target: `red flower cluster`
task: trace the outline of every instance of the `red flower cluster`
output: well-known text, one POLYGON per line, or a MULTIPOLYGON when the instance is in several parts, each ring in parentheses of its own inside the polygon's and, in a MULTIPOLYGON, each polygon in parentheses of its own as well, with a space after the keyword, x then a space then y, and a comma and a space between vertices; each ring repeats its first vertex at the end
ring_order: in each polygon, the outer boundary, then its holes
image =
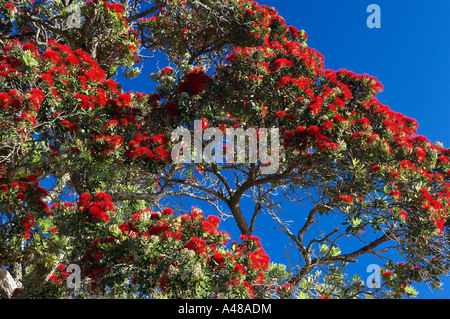
POLYGON ((171 75, 173 74, 173 69, 170 67, 166 67, 161 70, 164 74, 171 75))
POLYGON ((93 137, 93 141, 97 143, 98 143, 99 147, 100 145, 99 150, 95 149, 95 148, 91 150, 96 154, 98 154, 102 156, 106 156, 118 149, 122 146, 123 140, 121 136, 119 135, 113 135, 101 134, 93 137))
POLYGON ((149 137, 147 133, 143 132, 135 135, 133 140, 131 140, 128 146, 126 153, 133 162, 138 157, 142 158, 146 158, 153 161, 168 161, 172 158, 170 152, 168 149, 168 143, 169 141, 166 135, 162 134, 157 135, 149 137))
POLYGON ((187 92, 191 95, 196 95, 202 93, 211 82, 211 78, 206 74, 204 72, 202 68, 197 68, 187 73, 185 80, 180 82, 178 88, 178 93, 187 92))
MULTIPOLYGON (((177 218, 171 209, 166 208, 160 213, 152 212, 147 209, 133 215, 132 219, 123 223, 119 228, 123 233, 131 237, 143 237, 152 238, 157 235, 164 244, 176 241, 176 247, 181 250, 186 249, 194 252, 197 260, 207 266, 212 271, 227 271, 232 278, 228 284, 228 288, 239 287, 246 291, 250 297, 254 295, 252 285, 262 283, 264 279, 262 271, 267 270, 269 263, 269 258, 262 248, 259 238, 252 236, 241 236, 241 243, 233 243, 234 247, 232 251, 222 250, 226 242, 228 235, 218 230, 220 219, 212 215, 205 218, 203 212, 197 208, 193 208, 189 214, 183 214, 177 218), (149 225, 147 229, 144 225, 149 225)), ((171 277, 169 268, 180 270, 182 266, 174 262, 161 271, 155 281, 163 291, 167 291, 173 287, 178 287, 177 278, 171 277)), ((157 265, 162 261, 157 257, 149 263, 157 265)), ((98 251, 91 251, 90 257, 93 262, 98 251)), ((133 276, 133 283, 139 284, 139 276, 133 276)), ((105 261, 108 256, 104 255, 97 261, 105 261)))
POLYGON ((236 274, 243 276, 245 276, 246 272, 245 267, 243 265, 239 264, 235 264, 234 270, 236 274))
POLYGON ((96 289, 97 285, 100 283, 102 276, 108 274, 111 268, 109 266, 102 262, 105 255, 102 251, 101 253, 100 245, 115 242, 115 241, 112 237, 108 237, 103 239, 95 238, 91 246, 85 253, 80 260, 80 262, 83 266, 83 276, 91 278, 91 288, 96 289))
POLYGON ((169 117, 175 117, 179 115, 180 113, 180 109, 179 111, 177 102, 171 102, 166 104, 166 112, 169 117))
POLYGON ((61 124, 66 127, 70 130, 76 132, 78 132, 79 128, 77 123, 72 123, 66 120, 62 120, 64 121, 61 121, 61 124))
POLYGON ((450 197, 450 184, 445 184, 446 188, 441 191, 435 198, 429 193, 427 189, 421 188, 420 192, 423 201, 422 208, 430 214, 431 219, 435 224, 439 231, 439 235, 444 229, 444 224, 448 217, 447 211, 444 206, 441 202, 445 199, 448 204, 450 197))
POLYGON ((396 190, 391 190, 393 191, 390 191, 389 195, 396 200, 398 200, 402 197, 401 196, 400 192, 396 190))
POLYGON ((101 221, 107 223, 109 222, 110 218, 107 212, 109 211, 113 212, 115 209, 113 204, 111 200, 111 196, 103 192, 99 192, 93 197, 87 193, 82 193, 78 201, 78 208, 80 212, 87 212, 90 217, 93 221, 101 221))
POLYGON ((30 215, 32 214, 27 214, 26 216, 25 214, 25 219, 21 219, 20 224, 23 228, 23 239, 27 240, 30 236, 30 232, 32 227, 34 224, 34 216, 30 215))
POLYGON ((111 3, 104 1, 103 4, 109 9, 115 11, 115 12, 120 14, 124 13, 124 12, 122 4, 118 3, 111 3))
POLYGON ((341 69, 341 70, 336 71, 334 75, 329 75, 329 79, 332 78, 343 81, 347 81, 344 79, 351 79, 349 84, 353 85, 357 85, 361 83, 368 83, 368 84, 372 91, 378 93, 383 91, 383 85, 374 77, 367 75, 368 74, 359 75, 345 69, 341 69))
POLYGON ((342 201, 340 202, 344 201, 349 204, 352 204, 353 202, 353 198, 351 196, 347 195, 340 195, 338 199, 340 200, 338 201, 342 201))
MULTIPOLYGON (((35 219, 44 216, 48 209, 48 205, 43 200, 44 197, 48 195, 46 189, 39 186, 37 175, 33 174, 23 177, 16 177, 14 183, 0 185, 0 194, 3 196, 2 203, 8 210, 11 204, 17 208, 17 212, 21 212, 23 214, 17 215, 19 227, 23 239, 26 240, 30 238, 32 228, 35 223, 35 219)), ((0 167, 0 178, 5 178, 6 174, 5 166, 2 164, 0 167)))
POLYGON ((218 269, 222 268, 223 264, 225 263, 225 259, 222 253, 216 252, 214 252, 213 257, 213 259, 218 268, 218 269))
POLYGON ((189 242, 184 245, 184 248, 186 248, 195 252, 196 254, 201 255, 205 253, 205 245, 206 245, 205 241, 197 237, 193 237, 189 242))
POLYGON ((311 85, 311 80, 307 78, 303 77, 298 78, 300 79, 294 78, 293 78, 290 76, 284 76, 278 81, 275 87, 278 88, 280 88, 286 85, 290 85, 293 84, 298 86, 299 88, 304 90, 305 89, 310 85, 311 85))
POLYGON ((338 147, 338 143, 332 142, 331 138, 323 134, 321 134, 328 130, 327 125, 331 125, 329 121, 328 124, 326 123, 320 127, 312 125, 307 128, 300 126, 296 127, 295 131, 289 130, 282 132, 282 134, 284 137, 284 148, 288 149, 292 145, 296 146, 300 150, 306 149, 309 146, 311 146, 311 142, 315 144, 319 152, 335 151, 338 147))
POLYGON ((53 63, 56 64, 58 64, 61 60, 61 56, 58 52, 54 51, 50 48, 44 52, 44 53, 42 57, 43 60, 48 60, 53 63))
POLYGON ((235 263, 234 272, 237 276, 234 280, 229 280, 228 286, 233 287, 238 287, 242 285, 248 292, 251 298, 253 298, 255 293, 252 286, 247 279, 252 273, 254 277, 253 284, 261 284, 264 280, 264 274, 261 272, 268 269, 268 267, 270 258, 269 257, 262 248, 259 238, 255 236, 241 235, 240 238, 243 242, 242 244, 232 243, 235 247, 233 255, 227 253, 228 258, 235 263))
POLYGON ((406 220, 407 222, 408 217, 407 213, 403 210, 400 212, 399 213, 399 214, 405 222, 406 220))
POLYGON ((273 61, 273 71, 277 71, 283 68, 291 68, 295 66, 295 63, 292 61, 288 60, 285 58, 279 58, 273 61))
POLYGON ((66 266, 62 264, 61 264, 57 266, 56 271, 61 273, 55 273, 49 276, 48 281, 57 284, 61 285, 64 284, 63 278, 70 276, 70 274, 64 271, 66 268, 66 266))
POLYGON ((244 245, 236 249, 238 256, 242 252, 241 247, 247 250, 246 256, 248 259, 248 265, 250 269, 254 270, 263 271, 268 269, 270 258, 263 249, 259 238, 255 236, 241 235, 240 238, 244 243, 244 245))
POLYGON ((35 88, 31 88, 28 93, 27 95, 28 97, 25 102, 28 105, 33 107, 36 112, 39 112, 40 106, 42 102, 43 102, 45 98, 45 94, 39 89, 35 88))

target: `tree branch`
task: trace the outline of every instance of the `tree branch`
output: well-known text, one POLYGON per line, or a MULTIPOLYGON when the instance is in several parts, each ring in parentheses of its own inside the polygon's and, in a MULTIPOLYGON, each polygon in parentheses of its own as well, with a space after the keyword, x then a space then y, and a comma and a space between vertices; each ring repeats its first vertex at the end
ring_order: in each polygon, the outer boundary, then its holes
POLYGON ((326 264, 330 264, 341 261, 346 262, 355 262, 355 258, 370 252, 378 246, 383 243, 392 239, 390 236, 391 234, 388 230, 384 235, 363 247, 351 253, 346 254, 342 255, 329 257, 325 258, 315 258, 309 262, 305 263, 301 270, 291 279, 291 284, 298 285, 302 279, 316 267, 316 266, 326 264))
POLYGON ((155 6, 153 7, 138 13, 131 16, 127 18, 127 22, 129 23, 133 21, 137 20, 146 16, 153 13, 162 8, 166 5, 165 2, 156 1, 155 6))

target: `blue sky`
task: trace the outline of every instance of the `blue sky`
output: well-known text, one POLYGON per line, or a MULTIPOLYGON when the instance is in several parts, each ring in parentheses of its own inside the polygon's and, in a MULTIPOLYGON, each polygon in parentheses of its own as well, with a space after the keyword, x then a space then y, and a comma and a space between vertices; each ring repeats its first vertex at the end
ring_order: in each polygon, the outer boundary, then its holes
MULTIPOLYGON (((450 147, 449 121, 450 117, 450 0, 354 0, 338 1, 326 0, 316 1, 262 0, 258 3, 275 7, 288 24, 308 32, 308 45, 324 55, 326 68, 336 70, 345 68, 359 74, 366 73, 377 78, 384 85, 384 90, 378 97, 381 103, 388 105, 391 109, 416 119, 419 124, 418 133, 433 141, 441 141, 445 147, 450 147), (366 8, 371 4, 378 4, 381 10, 381 28, 369 29, 365 21, 369 15, 366 8)), ((273 232, 274 222, 266 222, 254 233, 263 239, 263 245, 273 262, 283 262, 285 258, 285 248, 279 238, 279 232, 273 232)), ((144 74, 134 81, 119 80, 125 90, 148 92, 153 86, 151 80, 144 74)), ((444 278, 444 290, 431 292, 425 285, 415 286, 419 291, 419 298, 450 298, 450 279, 444 278)), ((378 261, 364 257, 354 269, 361 277, 367 276, 366 267, 378 261)), ((232 221, 228 220, 222 224, 221 228, 232 233, 234 239, 237 239, 238 231, 232 221)), ((148 60, 146 65, 147 69, 154 67, 156 60, 148 60)), ((302 209, 286 205, 286 210, 297 211, 302 209)))

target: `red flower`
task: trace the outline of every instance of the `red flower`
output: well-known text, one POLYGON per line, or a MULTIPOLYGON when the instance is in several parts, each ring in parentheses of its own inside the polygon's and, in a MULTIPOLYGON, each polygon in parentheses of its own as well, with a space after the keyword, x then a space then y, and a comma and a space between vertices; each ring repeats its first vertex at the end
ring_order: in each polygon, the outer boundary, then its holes
POLYGON ((333 121, 329 119, 330 120, 326 120, 322 125, 325 129, 330 130, 334 129, 333 128, 333 121))
POLYGON ((245 281, 243 282, 244 288, 245 286, 247 290, 249 294, 250 299, 251 298, 253 298, 255 294, 254 289, 247 281, 245 281))
POLYGON ((285 67, 289 67, 289 68, 294 66, 296 64, 292 61, 288 60, 284 58, 279 58, 274 61, 274 71, 276 71, 280 69, 285 67))
POLYGON ((339 201, 344 201, 350 204, 353 203, 353 198, 351 196, 347 195, 340 195, 339 197, 339 201))
POLYGON ((189 242, 184 245, 184 248, 186 248, 193 251, 198 254, 200 254, 204 252, 204 250, 205 242, 201 239, 197 237, 193 237, 189 242))
POLYGON ((114 10, 115 12, 120 14, 124 13, 123 7, 122 4, 119 3, 115 4, 111 4, 107 2, 105 2, 106 6, 110 9, 114 10))
POLYGON ((393 190, 388 194, 391 196, 395 199, 398 200, 401 198, 401 195, 399 191, 393 190))
POLYGON ((419 162, 423 161, 425 158, 425 153, 422 149, 418 149, 416 152, 417 157, 419 162))
POLYGON ((70 130, 75 131, 73 132, 78 132, 79 128, 77 124, 75 123, 68 122, 67 120, 63 120, 62 122, 61 120, 61 124, 66 127, 70 130))
POLYGON ((293 83, 293 78, 289 76, 285 76, 281 78, 277 83, 275 87, 278 88, 280 88, 286 85, 293 83))
POLYGON ((150 235, 160 235, 163 231, 164 230, 162 226, 151 226, 150 228, 149 226, 148 233, 150 235))
POLYGON ((105 130, 106 129, 113 128, 118 125, 119 125, 119 122, 116 120, 112 120, 110 121, 104 125, 105 130))
POLYGON ((172 212, 174 211, 170 208, 167 207, 163 209, 162 215, 173 215, 174 212, 172 212))
POLYGON ((367 118, 363 117, 365 118, 361 118, 358 122, 360 124, 365 128, 368 128, 370 126, 370 122, 367 118))
POLYGON ((178 106, 176 102, 173 102, 166 104, 166 111, 169 116, 172 117, 178 116, 180 112, 178 108, 178 106))
POLYGON ((23 45, 22 50, 28 50, 32 51, 36 54, 37 54, 37 50, 35 46, 34 45, 30 43, 27 43, 23 45))
POLYGON ((28 214, 24 216, 30 221, 32 227, 33 224, 34 226, 34 216, 30 215, 32 214, 28 214))
POLYGON ((337 115, 334 115, 334 120, 338 123, 342 123, 344 121, 343 117, 339 114, 335 114, 337 115))
POLYGON ((39 89, 35 88, 33 88, 29 90, 29 92, 30 96, 27 102, 28 103, 35 108, 36 112, 38 112, 40 108, 40 104, 42 103, 45 98, 45 94, 39 89))
POLYGON ((439 162, 444 164, 448 164, 450 161, 448 157, 443 155, 441 156, 439 156, 438 161, 439 162))
POLYGON ((166 67, 161 70, 161 71, 166 74, 169 75, 173 74, 173 69, 170 67, 166 67))
POLYGON ((185 81, 179 82, 178 93, 187 92, 193 95, 199 94, 205 90, 208 85, 213 81, 208 75, 207 76, 201 68, 197 68, 192 71, 187 73, 185 81))
POLYGON ((112 200, 111 196, 105 193, 100 191, 101 192, 97 192, 96 196, 95 194, 96 199, 103 201, 109 202, 113 201, 112 200))
POLYGON ((46 50, 48 51, 44 52, 43 57, 44 61, 46 59, 56 64, 61 61, 61 57, 59 53, 55 51, 51 50, 46 50))
POLYGON ((161 217, 159 213, 155 212, 151 212, 150 217, 151 220, 160 220, 161 217))
POLYGON ((82 200, 83 202, 83 203, 91 200, 91 196, 87 193, 84 193, 80 195, 79 205, 83 205, 81 203, 82 200))
POLYGON ((87 211, 89 215, 93 221, 102 221, 108 223, 111 217, 107 213, 107 211, 115 211, 114 206, 109 195, 99 191, 93 199, 89 194, 85 193, 81 194, 78 201, 79 211, 87 211))
POLYGON ((97 206, 91 206, 89 209, 89 214, 91 217, 93 221, 102 221, 106 223, 108 223, 110 219, 109 215, 103 210, 97 206))
POLYGON ((217 252, 216 251, 213 255, 213 258, 215 262, 219 265, 223 265, 221 264, 225 263, 225 261, 224 257, 221 253, 217 252))
POLYGON ((275 115, 276 118, 282 117, 286 116, 286 112, 284 111, 277 111, 275 115))
POLYGON ((118 97, 121 102, 126 105, 129 105, 131 101, 131 99, 130 94, 126 93, 123 93, 118 96, 118 97))
POLYGON ((25 194, 23 193, 18 193, 16 197, 16 198, 21 200, 23 203, 25 200, 25 194))
POLYGON ((23 219, 25 220, 21 220, 20 223, 21 226, 27 229, 30 229, 31 227, 31 223, 27 220, 23 219))
POLYGON ((220 218, 214 215, 211 215, 207 217, 208 222, 214 226, 216 227, 218 226, 220 222, 220 218))
POLYGON ((382 273, 383 278, 384 277, 388 277, 394 273, 391 271, 386 271, 382 273))
POLYGON ((70 65, 75 66, 79 65, 79 61, 78 60, 74 54, 70 54, 66 57, 66 61, 69 62, 70 65))
POLYGON ((30 235, 30 231, 29 229, 25 229, 22 234, 23 239, 25 240, 29 239, 30 235))
POLYGON ((314 136, 318 136, 320 131, 319 127, 315 126, 311 126, 305 131, 309 134, 308 135, 314 136))
POLYGON ((43 74, 39 77, 41 78, 48 83, 48 84, 50 88, 53 87, 53 79, 51 75, 49 74, 43 74))
POLYGON ((297 38, 299 36, 299 32, 298 29, 293 26, 291 26, 287 27, 287 28, 292 36, 295 38, 297 38))
POLYGON ((439 230, 439 234, 442 233, 442 232, 444 229, 445 220, 442 218, 432 218, 432 219, 434 222, 436 226, 439 230))
POLYGON ((11 99, 8 94, 7 94, 3 92, 1 92, 0 95, 0 105, 2 105, 4 110, 6 107, 6 106, 11 104, 11 99))
POLYGON ((53 282, 56 283, 59 281, 58 276, 53 274, 54 275, 51 275, 48 279, 49 282, 53 282))
POLYGON ((314 114, 316 115, 320 112, 321 106, 320 104, 316 103, 312 103, 308 105, 308 109, 314 114))
POLYGON ((380 170, 380 167, 378 165, 374 165, 370 170, 372 172, 376 172, 380 170))
POLYGON ((398 214, 401 215, 404 220, 404 222, 405 220, 406 222, 408 217, 406 212, 404 211, 402 211, 398 214))
POLYGON ((243 276, 245 276, 246 273, 245 268, 244 266, 240 264, 236 264, 234 268, 235 273, 239 274, 243 276))
POLYGON ((114 80, 110 79, 109 79, 104 82, 104 83, 109 89, 115 92, 116 90, 117 84, 114 80))

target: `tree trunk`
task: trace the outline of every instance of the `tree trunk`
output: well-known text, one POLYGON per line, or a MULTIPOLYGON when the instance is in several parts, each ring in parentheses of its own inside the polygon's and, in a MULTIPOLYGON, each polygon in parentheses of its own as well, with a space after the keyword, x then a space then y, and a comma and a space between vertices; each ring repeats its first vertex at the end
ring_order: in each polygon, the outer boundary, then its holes
POLYGON ((9 272, 4 266, 0 266, 0 297, 3 299, 11 299, 12 296, 15 289, 19 288, 18 284, 16 282, 12 276, 9 272))

